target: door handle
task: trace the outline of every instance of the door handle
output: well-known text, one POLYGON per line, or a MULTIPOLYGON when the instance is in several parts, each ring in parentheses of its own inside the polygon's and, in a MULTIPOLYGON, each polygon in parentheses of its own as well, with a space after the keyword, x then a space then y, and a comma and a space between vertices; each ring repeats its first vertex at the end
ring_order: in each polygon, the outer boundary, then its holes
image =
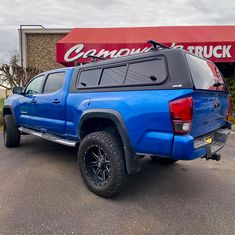
POLYGON ((36 99, 32 99, 31 103, 33 104, 37 103, 36 99))
POLYGON ((60 102, 60 100, 59 99, 55 99, 51 102, 54 104, 59 104, 60 102))

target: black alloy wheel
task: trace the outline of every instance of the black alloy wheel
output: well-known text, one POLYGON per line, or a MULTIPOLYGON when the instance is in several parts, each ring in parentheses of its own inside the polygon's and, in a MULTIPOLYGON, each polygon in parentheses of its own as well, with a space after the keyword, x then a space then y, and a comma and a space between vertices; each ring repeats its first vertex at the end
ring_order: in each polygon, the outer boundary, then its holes
POLYGON ((107 131, 100 131, 91 133, 84 137, 80 144, 78 154, 78 158, 80 170, 83 179, 88 188, 93 192, 98 195, 102 197, 112 197, 116 195, 121 192, 126 185, 127 181, 127 176, 122 142, 120 141, 120 137, 107 131))
POLYGON ((111 175, 111 171, 110 162, 107 155, 102 148, 97 145, 91 145, 87 150, 84 156, 84 164, 85 170, 89 179, 95 184, 101 186, 107 184, 108 180, 109 180, 111 175))

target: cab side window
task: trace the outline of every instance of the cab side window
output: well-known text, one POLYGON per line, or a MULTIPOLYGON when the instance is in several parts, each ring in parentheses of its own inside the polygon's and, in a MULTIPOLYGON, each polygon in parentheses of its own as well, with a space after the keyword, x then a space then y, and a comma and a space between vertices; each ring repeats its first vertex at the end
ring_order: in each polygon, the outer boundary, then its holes
POLYGON ((52 73, 48 75, 44 89, 44 94, 47 93, 52 93, 57 91, 61 89, 63 85, 65 76, 65 72, 59 72, 55 73, 52 73))
POLYGON ((42 89, 44 84, 45 76, 43 75, 41 75, 35 78, 30 82, 26 88, 25 93, 26 94, 38 94, 42 93, 42 89))

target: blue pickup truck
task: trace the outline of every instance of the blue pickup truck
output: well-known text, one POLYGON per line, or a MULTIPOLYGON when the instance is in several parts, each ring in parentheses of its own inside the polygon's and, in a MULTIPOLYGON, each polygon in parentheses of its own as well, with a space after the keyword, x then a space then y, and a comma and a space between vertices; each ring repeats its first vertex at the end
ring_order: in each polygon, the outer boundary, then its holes
POLYGON ((230 96, 222 75, 215 64, 181 49, 171 49, 152 41, 153 48, 148 52, 114 59, 94 61, 90 63, 76 67, 64 68, 44 72, 33 78, 24 88, 14 87, 13 94, 5 102, 3 111, 4 121, 4 141, 6 147, 14 147, 19 145, 21 135, 30 134, 65 145, 78 148, 78 160, 81 174, 87 187, 93 192, 102 197, 111 197, 119 193, 127 183, 128 175, 136 173, 140 170, 140 157, 149 156, 155 161, 159 161, 163 163, 173 163, 178 160, 191 160, 200 158, 220 160, 219 150, 224 146, 231 129, 231 123, 227 121, 230 107, 230 96))

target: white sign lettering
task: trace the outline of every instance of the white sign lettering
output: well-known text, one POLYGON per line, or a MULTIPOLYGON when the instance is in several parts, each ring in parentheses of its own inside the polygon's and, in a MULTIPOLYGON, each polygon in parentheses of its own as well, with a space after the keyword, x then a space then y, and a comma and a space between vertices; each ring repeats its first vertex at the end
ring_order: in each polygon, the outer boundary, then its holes
POLYGON ((232 57, 230 53, 230 51, 232 47, 232 45, 223 45, 211 46, 213 45, 207 46, 189 46, 185 48, 184 47, 183 45, 176 45, 176 43, 172 43, 171 48, 180 48, 188 50, 188 51, 197 55, 208 59, 213 57, 218 58, 230 58, 232 57))
MULTIPOLYGON (((148 51, 152 48, 150 47, 146 47, 142 49, 140 48, 131 48, 133 49, 127 48, 117 49, 109 51, 109 50, 102 49, 98 51, 97 49, 92 49, 85 51, 84 49, 85 45, 81 43, 76 45, 72 47, 66 52, 64 56, 64 60, 67 62, 73 62, 81 58, 86 59, 90 56, 94 56, 106 58, 109 57, 113 58, 130 55, 134 54, 143 53, 148 51)), ((170 47, 173 48, 179 48, 188 50, 190 52, 202 57, 209 59, 213 57, 218 58, 230 58, 232 57, 230 51, 232 47, 231 45, 223 45, 211 46, 213 45, 205 46, 189 46, 185 48, 184 47, 183 45, 177 45, 176 43, 172 43, 170 47)))
POLYGON ((64 56, 64 60, 67 62, 72 62, 78 60, 79 58, 83 58, 86 59, 90 56, 96 56, 105 58, 108 57, 114 58, 124 56, 141 53, 149 51, 152 48, 150 47, 146 47, 142 49, 140 48, 134 48, 130 49, 128 48, 124 48, 117 50, 113 50, 109 51, 104 49, 102 49, 99 51, 96 50, 98 49, 93 49, 86 51, 83 50, 85 46, 83 45, 85 44, 77 44, 69 49, 65 54, 64 56))

